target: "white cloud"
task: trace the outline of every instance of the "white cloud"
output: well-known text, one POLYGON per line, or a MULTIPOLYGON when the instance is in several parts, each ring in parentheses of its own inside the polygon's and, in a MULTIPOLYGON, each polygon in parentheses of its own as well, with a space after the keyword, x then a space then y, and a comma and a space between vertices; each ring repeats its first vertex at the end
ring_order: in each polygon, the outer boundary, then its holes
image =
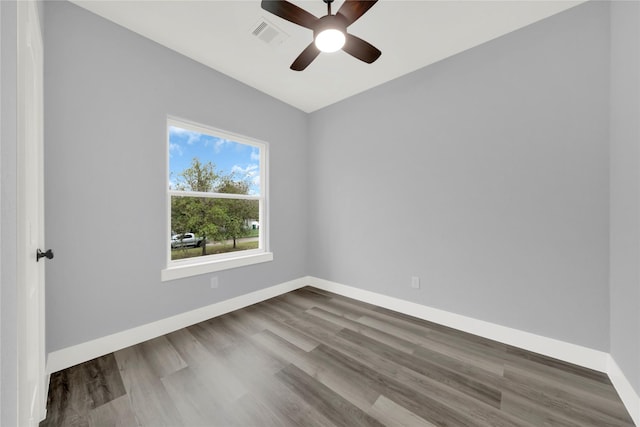
POLYGON ((169 148, 170 157, 173 154, 178 154, 176 155, 181 156, 183 155, 183 151, 181 146, 178 144, 174 143, 170 143, 169 148))
POLYGON ((195 143, 200 141, 200 139, 203 135, 200 133, 180 128, 172 126, 171 125, 169 129, 171 137, 173 135, 187 138, 187 144, 191 145, 195 143))
POLYGON ((260 186, 260 176, 259 174, 254 177, 253 178, 252 182, 254 187, 259 188, 260 186))
POLYGON ((234 173, 236 173, 242 176, 252 176, 255 174, 259 174, 259 166, 256 164, 249 164, 246 168, 242 168, 242 167, 238 165, 234 165, 231 170, 234 173))
POLYGON ((221 138, 215 138, 214 147, 214 151, 216 154, 220 152, 224 146, 228 144, 233 143, 233 141, 228 140, 221 138))
POLYGON ((260 183, 260 172, 258 164, 251 164, 244 168, 238 165, 234 165, 230 171, 241 179, 246 180, 251 184, 250 194, 254 194, 259 193, 260 183))
POLYGON ((260 159, 260 152, 258 148, 252 148, 252 150, 250 156, 251 160, 254 161, 259 161, 260 159))

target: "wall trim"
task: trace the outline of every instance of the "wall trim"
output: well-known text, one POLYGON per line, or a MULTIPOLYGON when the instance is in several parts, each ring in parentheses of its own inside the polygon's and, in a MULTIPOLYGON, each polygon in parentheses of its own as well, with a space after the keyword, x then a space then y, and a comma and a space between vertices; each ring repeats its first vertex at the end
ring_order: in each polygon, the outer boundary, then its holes
POLYGON ((612 355, 608 355, 608 368, 607 372, 609 377, 635 424, 640 426, 640 397, 631 384, 615 360, 612 355))
POLYGON ((299 278, 263 289, 163 319, 89 341, 48 353, 46 368, 47 373, 53 373, 95 358, 169 333, 183 328, 263 301, 305 286, 309 283, 305 278, 299 278))
POLYGON ((47 374, 52 373, 121 349, 174 331, 266 300, 303 287, 310 286, 426 320, 486 338, 592 369, 608 374, 614 386, 635 424, 640 426, 640 398, 612 356, 608 353, 488 322, 354 287, 310 276, 306 276, 286 282, 137 327, 49 353, 47 360, 47 374))
POLYGON ((311 286, 409 315, 503 343, 565 361, 602 372, 607 372, 608 362, 608 353, 574 344, 480 320, 377 293, 310 276, 307 281, 311 286))

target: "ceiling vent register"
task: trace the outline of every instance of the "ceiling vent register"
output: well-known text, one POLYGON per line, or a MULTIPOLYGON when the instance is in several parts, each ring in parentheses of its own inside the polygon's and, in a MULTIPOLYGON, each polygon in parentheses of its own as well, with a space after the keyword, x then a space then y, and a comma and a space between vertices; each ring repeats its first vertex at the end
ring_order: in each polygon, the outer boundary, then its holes
POLYGON ((279 45, 288 38, 288 35, 281 30, 266 19, 262 18, 251 28, 251 34, 259 39, 265 43, 269 45, 275 46, 279 45))

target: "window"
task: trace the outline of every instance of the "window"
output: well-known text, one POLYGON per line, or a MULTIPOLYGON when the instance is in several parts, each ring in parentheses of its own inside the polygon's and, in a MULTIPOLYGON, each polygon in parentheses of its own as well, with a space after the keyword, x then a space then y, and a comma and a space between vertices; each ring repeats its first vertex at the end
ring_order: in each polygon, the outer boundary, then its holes
POLYGON ((168 280, 273 260, 267 248, 268 219, 267 210, 267 143, 197 124, 171 118, 167 122, 168 156, 168 211, 167 268, 162 271, 162 280, 168 280))

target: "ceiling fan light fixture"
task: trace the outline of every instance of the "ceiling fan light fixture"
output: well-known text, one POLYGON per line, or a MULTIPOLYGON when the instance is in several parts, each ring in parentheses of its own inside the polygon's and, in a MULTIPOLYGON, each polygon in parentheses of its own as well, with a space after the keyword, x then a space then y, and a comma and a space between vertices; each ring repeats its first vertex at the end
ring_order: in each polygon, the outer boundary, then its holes
POLYGON ((322 31, 316 36, 315 40, 315 44, 318 49, 323 52, 329 53, 338 51, 344 46, 346 39, 344 32, 334 28, 329 28, 322 31))
POLYGON ((283 19, 313 31, 313 40, 298 56, 291 65, 290 69, 296 71, 303 71, 322 52, 334 52, 341 49, 348 54, 366 63, 373 63, 381 55, 381 51, 369 43, 347 32, 347 28, 356 21, 374 5, 379 0, 344 0, 336 13, 332 14, 331 5, 334 0, 323 0, 327 5, 327 15, 319 18, 287 0, 261 0, 261 8, 283 19))

